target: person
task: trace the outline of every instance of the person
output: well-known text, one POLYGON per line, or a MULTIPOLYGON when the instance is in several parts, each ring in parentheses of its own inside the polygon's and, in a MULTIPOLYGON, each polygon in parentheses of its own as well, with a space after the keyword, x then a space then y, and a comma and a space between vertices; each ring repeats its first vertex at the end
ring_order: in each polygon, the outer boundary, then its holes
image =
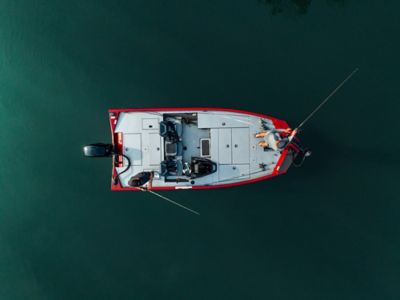
POLYGON ((293 130, 291 128, 288 128, 284 129, 274 129, 260 132, 255 135, 256 138, 261 138, 265 139, 257 144, 263 148, 270 148, 276 151, 279 151, 284 149, 290 142, 296 134, 297 133, 297 129, 293 130))
POLYGON ((147 188, 151 189, 152 185, 152 181, 154 174, 154 172, 150 172, 146 171, 148 172, 141 172, 131 177, 128 182, 128 185, 132 187, 143 188, 144 185, 149 182, 149 187, 147 188))

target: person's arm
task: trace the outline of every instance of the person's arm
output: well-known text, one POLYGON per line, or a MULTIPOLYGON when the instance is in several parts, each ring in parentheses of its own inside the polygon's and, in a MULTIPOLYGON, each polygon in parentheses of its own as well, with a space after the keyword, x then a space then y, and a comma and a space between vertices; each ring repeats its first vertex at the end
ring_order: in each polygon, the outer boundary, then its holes
POLYGON ((298 131, 298 129, 294 129, 296 130, 293 130, 288 138, 289 140, 290 143, 291 141, 297 133, 298 131))
POLYGON ((279 133, 288 133, 288 134, 292 132, 292 129, 291 128, 287 128, 285 129, 273 129, 272 132, 279 133))

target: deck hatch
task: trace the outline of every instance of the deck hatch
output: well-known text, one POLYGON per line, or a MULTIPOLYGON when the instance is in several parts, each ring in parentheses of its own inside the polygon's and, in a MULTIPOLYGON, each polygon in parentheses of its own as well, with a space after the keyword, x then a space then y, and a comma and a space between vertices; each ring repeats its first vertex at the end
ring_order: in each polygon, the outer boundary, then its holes
POLYGON ((200 139, 200 145, 201 153, 201 157, 210 157, 210 139, 208 138, 204 138, 206 139, 200 139))
POLYGON ((232 132, 231 128, 223 128, 225 129, 220 128, 219 130, 218 128, 219 134, 219 142, 218 146, 219 154, 219 163, 222 164, 231 164, 232 162, 232 151, 231 147, 232 141, 232 132))
POLYGON ((161 138, 158 132, 156 133, 150 133, 148 136, 148 141, 149 159, 149 165, 159 165, 161 162, 161 138))
POLYGON ((142 121, 142 129, 145 130, 158 130, 159 128, 159 123, 157 118, 143 118, 142 121))
POLYGON ((232 128, 232 160, 233 164, 249 164, 250 160, 250 149, 249 145, 250 141, 250 137, 249 128, 232 128))
MULTIPOLYGON (((142 165, 142 143, 141 138, 142 140, 141 134, 137 133, 133 134, 124 134, 123 138, 124 142, 124 146, 123 151, 125 155, 129 157, 133 166, 138 166, 142 165)), ((125 165, 128 162, 124 162, 125 165)))

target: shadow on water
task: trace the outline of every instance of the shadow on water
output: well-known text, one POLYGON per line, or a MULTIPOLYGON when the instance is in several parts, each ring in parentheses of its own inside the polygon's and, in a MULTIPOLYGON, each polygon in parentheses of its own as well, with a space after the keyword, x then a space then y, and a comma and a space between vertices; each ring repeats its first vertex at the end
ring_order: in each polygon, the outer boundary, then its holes
POLYGON ((323 175, 326 172, 337 169, 344 170, 351 168, 375 170, 382 169, 392 169, 391 166, 397 165, 399 161, 396 150, 392 148, 386 149, 358 143, 356 139, 353 144, 345 143, 341 143, 335 140, 334 136, 328 136, 317 130, 308 129, 308 137, 313 137, 311 142, 305 144, 310 145, 314 155, 307 161, 309 171, 323 175))
MULTIPOLYGON (((273 15, 277 15, 283 13, 287 11, 294 11, 298 14, 306 14, 311 4, 312 0, 258 0, 260 4, 261 3, 264 4, 269 7, 272 14, 273 15)), ((325 0, 329 3, 334 4, 342 4, 346 1, 344 0, 325 0)))

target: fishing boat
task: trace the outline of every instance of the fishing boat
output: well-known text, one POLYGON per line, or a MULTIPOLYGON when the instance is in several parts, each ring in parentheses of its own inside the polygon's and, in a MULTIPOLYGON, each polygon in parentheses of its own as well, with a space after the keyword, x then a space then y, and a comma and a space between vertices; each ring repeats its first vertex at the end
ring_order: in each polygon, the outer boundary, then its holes
MULTIPOLYGON (((297 156, 305 154, 298 139, 285 146, 285 135, 288 136, 288 122, 267 115, 240 110, 221 108, 135 108, 133 109, 109 109, 112 144, 93 144, 86 147, 86 155, 96 156, 103 151, 105 155, 113 154, 111 189, 115 191, 127 190, 138 191, 139 187, 154 190, 208 189, 235 186, 264 180, 286 173, 297 156), (275 139, 283 144, 279 148, 260 145, 267 133, 273 134, 275 139), (132 178, 137 179, 132 185, 132 178)), ((286 138, 286 144, 290 141, 286 138)))
POLYGON ((302 146, 297 135, 300 129, 358 70, 358 67, 343 81, 292 131, 286 121, 263 114, 228 108, 193 107, 181 108, 147 108, 109 109, 109 120, 112 142, 108 144, 99 143, 86 145, 83 149, 86 157, 112 157, 111 191, 146 191, 194 213, 198 213, 154 191, 160 190, 195 190, 231 187, 268 179, 286 173, 291 165, 301 165, 305 158, 311 155, 311 151, 302 146))

